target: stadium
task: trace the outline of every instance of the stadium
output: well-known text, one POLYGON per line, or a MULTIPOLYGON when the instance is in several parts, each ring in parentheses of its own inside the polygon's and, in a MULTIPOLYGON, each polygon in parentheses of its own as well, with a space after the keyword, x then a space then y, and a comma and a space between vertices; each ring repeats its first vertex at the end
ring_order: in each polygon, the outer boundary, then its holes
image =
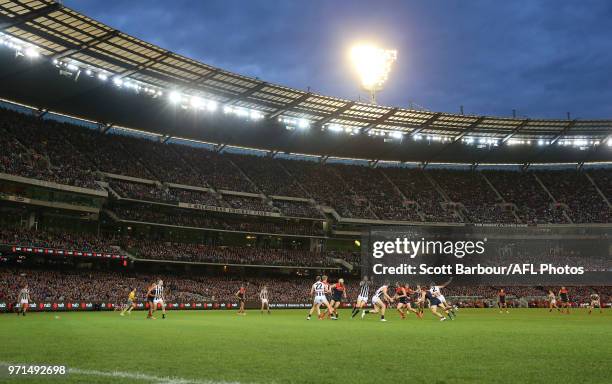
POLYGON ((0 0, 0 355, 0 382, 133 383, 324 383, 409 381, 447 383, 568 382, 602 383, 609 382, 612 333, 612 119, 502 117, 425 110, 376 104, 383 80, 368 89, 368 101, 339 98, 277 84, 204 63, 140 39, 52 0, 0 0), (430 257, 432 253, 448 253, 436 259, 436 267, 464 262, 466 271, 488 271, 480 276, 447 274, 444 268, 431 268, 419 278, 408 274, 410 260, 430 257), (529 265, 548 266, 548 274, 538 273, 529 265), (510 263, 520 277, 497 267, 510 263), (311 310, 313 301, 321 303, 321 316, 311 310), (340 305, 327 309, 328 299, 340 305))

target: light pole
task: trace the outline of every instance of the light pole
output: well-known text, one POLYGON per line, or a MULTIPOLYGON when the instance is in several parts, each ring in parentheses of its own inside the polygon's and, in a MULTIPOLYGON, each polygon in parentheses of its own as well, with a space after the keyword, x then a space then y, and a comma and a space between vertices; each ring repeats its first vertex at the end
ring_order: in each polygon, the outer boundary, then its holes
POLYGON ((377 47, 373 45, 363 44, 354 46, 351 50, 351 60, 356 71, 360 78, 361 87, 370 94, 370 103, 376 104, 376 93, 382 90, 392 66, 397 58, 397 51, 377 47))

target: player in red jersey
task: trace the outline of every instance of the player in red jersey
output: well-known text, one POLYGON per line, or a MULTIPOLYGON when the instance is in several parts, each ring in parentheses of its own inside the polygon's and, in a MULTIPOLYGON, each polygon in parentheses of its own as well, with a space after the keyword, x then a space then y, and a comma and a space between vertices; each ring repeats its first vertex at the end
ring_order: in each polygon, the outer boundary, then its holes
POLYGON ((396 308, 400 315, 401 319, 406 319, 405 312, 405 308, 409 305, 408 302, 407 293, 405 287, 398 282, 397 282, 395 286, 395 291, 394 300, 397 300, 397 304, 396 308))
POLYGON ((332 319, 337 320, 338 318, 338 312, 337 310, 341 303, 344 298, 345 300, 347 296, 346 292, 346 288, 344 284, 344 281, 341 277, 336 284, 331 287, 332 297, 330 302, 330 306, 333 311, 330 315, 328 312, 328 316, 331 316, 332 319))
POLYGON ((418 318, 422 318, 423 316, 422 312, 416 309, 412 308, 411 303, 411 297, 419 293, 413 290, 412 290, 408 284, 405 284, 404 287, 406 294, 407 301, 405 306, 406 310, 407 310, 415 314, 418 318))
POLYGON ((502 308, 505 308, 506 313, 509 313, 506 301, 506 294, 504 289, 502 288, 501 288, 498 293, 498 306, 501 314, 503 312, 502 308))
POLYGON ((566 310, 566 314, 569 314, 570 302, 568 294, 568 291, 565 286, 562 286, 559 292, 559 296, 561 303, 561 312, 563 312, 563 308, 567 309, 566 310))
POLYGON ((235 296, 238 298, 239 302, 239 309, 237 313, 237 314, 242 315, 246 315, 245 306, 246 292, 246 288, 244 284, 242 284, 239 289, 236 293, 235 296))

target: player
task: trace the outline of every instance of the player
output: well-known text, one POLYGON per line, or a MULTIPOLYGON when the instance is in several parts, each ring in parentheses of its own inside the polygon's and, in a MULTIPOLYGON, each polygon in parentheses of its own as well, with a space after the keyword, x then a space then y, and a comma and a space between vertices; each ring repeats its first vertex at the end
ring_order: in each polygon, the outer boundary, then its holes
POLYGON ((442 314, 438 312, 438 308, 441 304, 440 300, 432 293, 431 289, 429 290, 425 287, 421 287, 421 295, 420 300, 424 303, 429 300, 429 307, 432 314, 440 319, 440 321, 445 321, 446 317, 442 314))
POLYGON ((20 290, 18 297, 19 297, 19 308, 17 312, 17 315, 22 314, 22 316, 25 316, 27 311, 29 307, 30 296, 29 292, 29 288, 27 284, 20 290))
POLYGON ((246 315, 245 307, 246 291, 246 287, 242 284, 239 289, 236 293, 235 295, 238 299, 239 303, 239 309, 237 313, 239 315, 246 315))
POLYGON ((398 282, 396 282, 395 287, 395 291, 394 300, 397 301, 397 306, 396 308, 400 315, 401 320, 406 318, 404 308, 408 305, 407 294, 405 287, 398 282))
POLYGON ((347 299, 346 289, 344 283, 344 279, 340 278, 337 283, 332 286, 331 290, 332 294, 332 298, 330 304, 331 309, 332 308, 333 312, 331 316, 333 320, 338 320, 338 312, 337 310, 341 303, 343 299, 347 299))
POLYGON ((165 319, 166 315, 166 306, 164 296, 164 287, 163 282, 160 278, 155 286, 154 291, 154 299, 153 303, 154 305, 154 309, 153 311, 157 310, 157 306, 160 305, 162 309, 162 319, 165 319))
POLYGON ((417 310, 419 313, 421 318, 423 318, 424 314, 425 301, 425 297, 422 294, 423 288, 419 285, 416 286, 415 297, 415 301, 417 306, 417 310))
POLYGON ((599 308, 600 313, 603 313, 599 294, 595 289, 590 296, 589 316, 595 307, 599 308))
MULTIPOLYGON (((437 298, 439 302, 438 306, 442 309, 447 313, 449 318, 453 321, 456 316, 455 307, 450 305, 442 294, 441 289, 446 287, 449 284, 447 283, 439 286, 437 285, 432 285, 429 290, 433 296, 437 298)), ((431 303, 430 306, 431 309, 431 303)))
POLYGON ((359 284, 360 288, 356 303, 353 308, 351 317, 354 318, 358 314, 360 310, 364 311, 363 309, 367 304, 368 300, 370 283, 367 276, 365 276, 359 284))
POLYGON ((556 308, 559 313, 561 311, 557 305, 557 302, 556 297, 553 291, 549 289, 547 297, 549 304, 549 312, 552 312, 553 308, 556 308))
POLYGON ((501 288, 498 293, 498 304, 500 315, 503 311, 502 308, 505 308, 506 313, 509 313, 506 301, 506 294, 504 289, 502 288, 501 288))
POLYGON ((127 303, 126 307, 124 308, 120 314, 121 316, 125 316, 126 311, 129 315, 131 315, 131 311, 136 307, 135 299, 136 301, 136 288, 132 288, 128 296, 127 303))
POLYGON ((271 314, 269 303, 268 292, 267 286, 263 286, 260 292, 259 297, 261 301, 261 312, 263 315, 264 309, 265 308, 266 309, 268 314, 271 314))
POLYGON ((313 296, 313 304, 311 308, 307 317, 307 320, 310 320, 313 313, 316 309, 319 320, 322 320, 320 308, 322 304, 326 306, 328 313, 332 313, 332 309, 327 299, 326 294, 329 293, 329 285, 327 282, 327 276, 317 276, 316 281, 312 286, 310 291, 310 295, 313 296))
POLYGON ((559 297, 561 301, 561 312, 563 312, 563 308, 567 309, 566 310, 566 314, 569 314, 570 303, 568 294, 568 290, 563 286, 562 286, 559 292, 559 297))
POLYGON ((422 312, 421 312, 417 309, 412 308, 411 303, 413 295, 414 297, 415 292, 416 291, 412 290, 408 284, 405 284, 403 287, 406 293, 406 302, 405 306, 406 310, 407 310, 413 313, 418 317, 416 318, 421 318, 423 317, 422 312))
POLYGON ((380 321, 384 322, 388 321, 385 318, 385 313, 387 306, 385 302, 393 303, 394 299, 389 296, 388 292, 389 282, 385 282, 382 286, 377 289, 372 298, 372 304, 374 309, 370 311, 366 310, 367 311, 362 312, 362 318, 369 313, 380 313, 380 321))
POLYGON ((153 320, 157 319, 153 316, 154 308, 155 294, 156 284, 152 283, 148 286, 147 290, 146 299, 149 306, 148 314, 147 315, 147 319, 151 319, 153 320))

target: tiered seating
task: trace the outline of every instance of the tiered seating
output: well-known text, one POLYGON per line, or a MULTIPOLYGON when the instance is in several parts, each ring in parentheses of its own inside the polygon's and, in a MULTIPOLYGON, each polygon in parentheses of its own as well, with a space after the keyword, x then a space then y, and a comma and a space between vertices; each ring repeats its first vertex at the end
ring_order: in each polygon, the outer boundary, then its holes
POLYGON ((228 158, 224 155, 201 148, 197 148, 188 146, 181 146, 180 153, 184 160, 194 168, 196 169, 203 179, 216 189, 258 193, 257 188, 247 179, 244 176, 236 166, 230 162, 228 158))
POLYGON ((145 204, 134 204, 129 206, 118 206, 112 207, 112 211, 120 218, 124 220, 136 221, 197 228, 215 229, 248 232, 319 236, 323 235, 323 230, 320 222, 277 220, 270 219, 266 221, 258 220, 255 216, 251 219, 243 216, 235 215, 223 219, 210 215, 209 212, 184 209, 176 209, 163 211, 145 204))
POLYGON ((422 171, 417 169, 393 168, 390 167, 381 169, 402 192, 407 199, 418 203, 418 210, 422 215, 424 220, 430 222, 455 222, 459 219, 449 210, 445 209, 441 204, 444 200, 422 171))
POLYGON ((0 229, 0 244, 47 248, 62 249, 87 252, 116 253, 117 249, 114 247, 119 245, 119 240, 113 237, 97 236, 85 233, 69 233, 62 231, 39 231, 11 228, 0 229))
POLYGON ((295 176, 308 192, 312 196, 320 203, 334 207, 341 216, 349 218, 358 218, 375 219, 376 217, 370 209, 369 203, 365 197, 355 194, 343 181, 332 167, 324 166, 314 162, 293 160, 280 160, 282 164, 291 174, 295 176))
POLYGON ((41 120, 33 116, 27 116, 0 109, 0 131, 2 150, 0 154, 0 172, 6 173, 80 187, 99 189, 92 174, 92 166, 88 159, 69 144, 64 137, 71 134, 71 126, 51 121, 41 120))
POLYGON ((291 176, 286 171, 277 160, 268 157, 232 154, 228 153, 224 155, 228 157, 239 167, 240 167, 253 182, 267 195, 274 195, 296 197, 307 197, 297 181, 291 176))
POLYGON ((536 172, 539 178, 559 203, 566 204, 569 208, 568 213, 574 223, 603 223, 610 222, 612 216, 612 211, 598 193, 594 186, 583 173, 572 171, 549 171, 545 172, 536 172))
POLYGON ((562 210, 554 207, 553 202, 542 187, 538 184, 533 174, 511 171, 484 171, 486 176, 504 198, 505 202, 515 204, 517 208, 516 212, 523 223, 531 224, 544 223, 567 223, 562 210))
MULTIPOLYGON (((155 185, 140 184, 107 178, 112 188, 123 197, 160 202, 181 202, 270 212, 281 211, 283 215, 301 217, 322 217, 311 205, 277 200, 274 207, 267 203, 267 198, 237 196, 224 193, 190 191, 169 187, 170 183, 213 188, 218 192, 223 190, 314 199, 317 204, 333 207, 342 218, 440 222, 455 222, 463 219, 469 223, 512 223, 519 222, 528 224, 567 223, 571 220, 577 223, 610 222, 610 209, 586 177, 573 171, 528 173, 509 171, 489 170, 476 172, 433 169, 380 168, 376 169, 353 164, 321 163, 316 162, 217 152, 190 145, 169 144, 125 134, 108 134, 78 126, 46 120, 4 110, 0 110, 0 172, 70 185, 97 188, 96 178, 103 179, 99 171, 155 181, 155 185), (555 204, 535 175, 541 179, 560 204, 555 204), (484 173, 494 189, 483 178, 484 173), (499 199, 494 188, 504 198, 499 199)), ((610 169, 588 171, 604 194, 612 200, 610 169)))
POLYGON ((300 201, 278 200, 273 201, 274 206, 278 208, 284 216, 294 217, 317 218, 322 218, 324 217, 321 212, 309 203, 308 202, 300 201))
POLYGON ((390 220, 421 221, 420 217, 413 207, 409 206, 398 192, 385 176, 379 170, 363 166, 333 164, 329 166, 334 168, 340 175, 341 179, 345 183, 358 195, 366 198, 370 205, 370 208, 379 219, 390 220))
POLYGON ((462 203, 465 208, 463 212, 467 221, 474 223, 516 223, 516 219, 512 212, 504 209, 499 205, 502 201, 497 196, 494 191, 480 174, 476 172, 472 172, 451 170, 433 170, 428 172, 436 182, 444 191, 451 201, 462 203))

